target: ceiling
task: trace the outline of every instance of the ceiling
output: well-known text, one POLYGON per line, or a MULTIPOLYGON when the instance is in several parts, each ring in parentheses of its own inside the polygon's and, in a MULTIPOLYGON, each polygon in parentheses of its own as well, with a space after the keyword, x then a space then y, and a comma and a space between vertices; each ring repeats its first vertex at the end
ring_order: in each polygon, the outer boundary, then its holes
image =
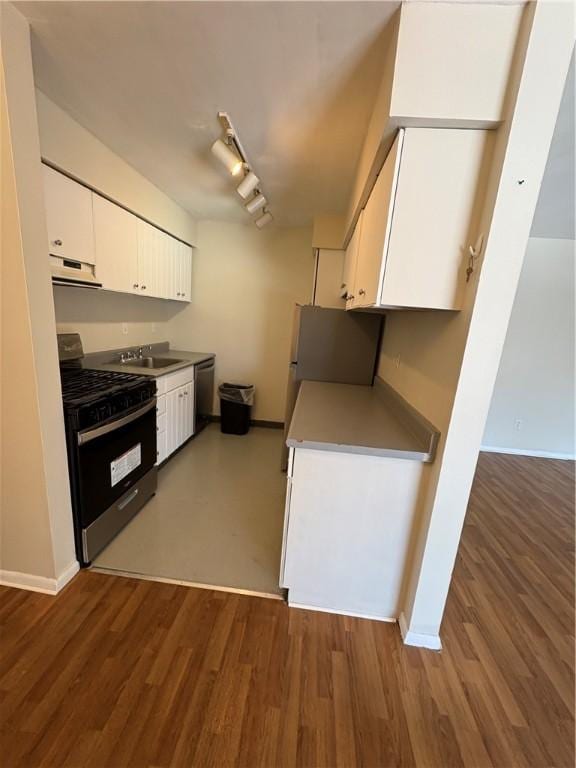
POLYGON ((262 184, 278 224, 290 226, 308 224, 314 214, 344 211, 383 67, 385 29, 399 2, 162 2, 17 2, 17 6, 31 22, 34 69, 37 86, 64 110, 193 215, 204 218, 246 221, 248 217, 234 191, 234 182, 210 152, 210 144, 220 135, 217 110, 228 111, 262 184))

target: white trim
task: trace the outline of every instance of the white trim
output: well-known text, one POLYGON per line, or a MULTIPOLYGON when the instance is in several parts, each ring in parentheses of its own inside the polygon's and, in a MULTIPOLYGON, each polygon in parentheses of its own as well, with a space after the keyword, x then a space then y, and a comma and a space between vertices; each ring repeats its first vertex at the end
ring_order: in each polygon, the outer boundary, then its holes
POLYGON ((316 611, 324 613, 342 615, 357 618, 386 622, 396 623, 397 621, 396 617, 385 617, 371 614, 367 614, 337 609, 330 609, 314 605, 295 602, 288 600, 288 604, 290 608, 296 608, 306 610, 316 611))
POLYGON ((442 650, 442 646, 440 638, 438 635, 433 635, 416 633, 409 630, 405 614, 402 612, 399 617, 398 622, 403 640, 404 644, 423 648, 438 651, 442 650))
POLYGON ((79 565, 77 561, 73 561, 65 569, 57 579, 39 576, 33 574, 29 574, 4 570, 0 570, 0 585, 9 587, 22 589, 46 594, 55 595, 68 583, 79 570, 79 565))
POLYGON ((518 448, 511 448, 495 446, 490 446, 483 445, 479 448, 483 452, 497 453, 523 456, 564 460, 576 461, 576 454, 538 450, 518 448))
POLYGON ((155 576, 133 572, 112 569, 96 566, 91 566, 91 571, 113 576, 171 584, 194 588, 230 593, 276 600, 284 600, 282 594, 261 592, 219 585, 213 585, 205 583, 182 580, 166 577, 155 576))
POLYGON ((78 561, 74 560, 64 569, 60 575, 56 580, 56 592, 60 592, 72 579, 75 575, 79 572, 80 568, 78 561))

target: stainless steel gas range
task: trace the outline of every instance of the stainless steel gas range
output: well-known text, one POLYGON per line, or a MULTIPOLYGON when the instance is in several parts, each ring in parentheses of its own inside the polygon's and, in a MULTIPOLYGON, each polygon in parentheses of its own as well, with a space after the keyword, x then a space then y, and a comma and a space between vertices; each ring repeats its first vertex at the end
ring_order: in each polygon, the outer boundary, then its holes
POLYGON ((142 376, 88 369, 82 366, 83 351, 79 334, 58 334, 58 342, 70 480, 77 556, 82 566, 87 566, 99 551, 105 547, 154 494, 157 486, 156 461, 156 390, 154 381, 142 376))

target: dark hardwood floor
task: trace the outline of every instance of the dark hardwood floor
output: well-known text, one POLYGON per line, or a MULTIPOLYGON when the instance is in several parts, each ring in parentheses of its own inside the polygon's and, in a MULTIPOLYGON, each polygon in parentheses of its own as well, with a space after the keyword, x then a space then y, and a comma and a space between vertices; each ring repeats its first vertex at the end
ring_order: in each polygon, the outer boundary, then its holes
POLYGON ((280 602, 83 572, 57 598, 5 588, 0 591, 2 736, 0 747, 2 768, 53 766, 139 768, 233 766, 273 768, 277 766, 433 766, 566 767, 574 765, 574 467, 572 463, 484 454, 480 460, 442 631, 444 651, 437 653, 402 646, 396 625, 289 609, 280 602))

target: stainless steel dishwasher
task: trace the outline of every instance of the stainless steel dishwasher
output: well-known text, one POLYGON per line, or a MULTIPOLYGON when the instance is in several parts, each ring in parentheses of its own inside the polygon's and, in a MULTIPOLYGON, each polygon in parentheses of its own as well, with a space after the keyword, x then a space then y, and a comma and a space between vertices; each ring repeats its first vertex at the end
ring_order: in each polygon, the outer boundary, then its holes
POLYGON ((199 432, 210 422, 213 409, 215 357, 213 356, 208 359, 195 365, 195 435, 199 432))

